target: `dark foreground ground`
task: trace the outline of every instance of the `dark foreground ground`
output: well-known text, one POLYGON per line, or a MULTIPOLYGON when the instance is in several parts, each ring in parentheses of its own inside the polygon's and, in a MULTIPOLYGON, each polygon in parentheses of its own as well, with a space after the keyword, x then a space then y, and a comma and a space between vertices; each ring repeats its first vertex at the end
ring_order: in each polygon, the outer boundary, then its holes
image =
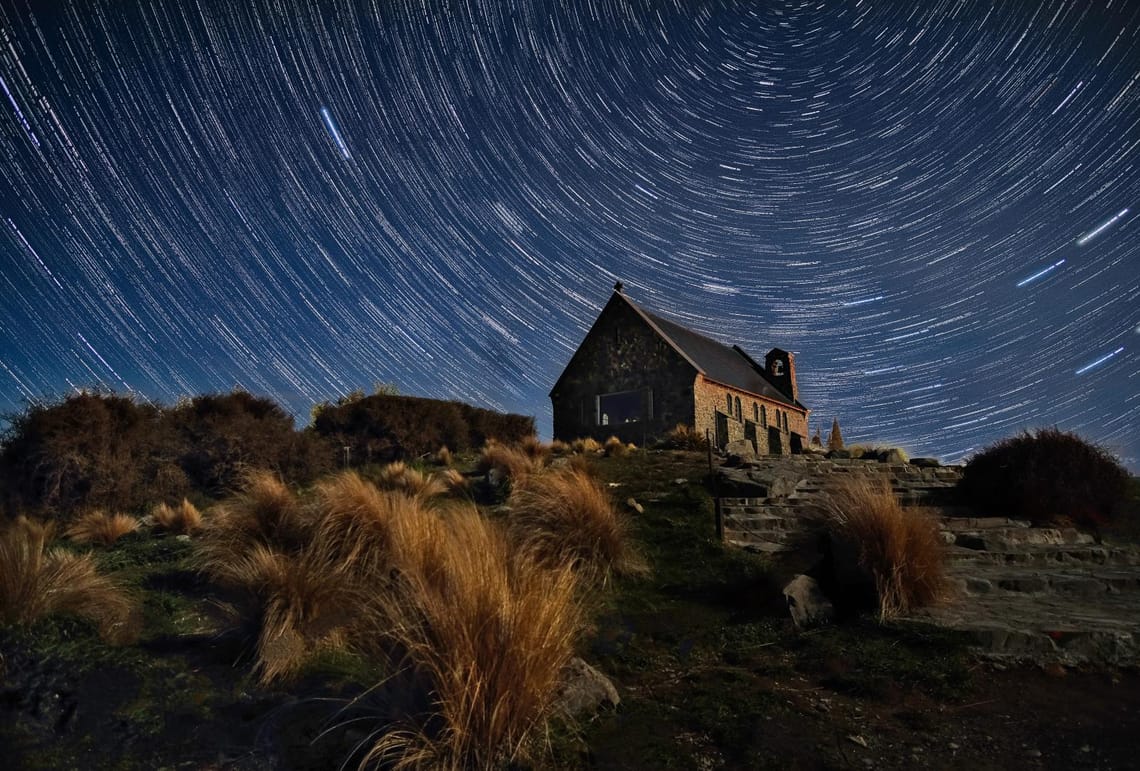
MULTIPOLYGON (((626 458, 599 458, 594 465, 619 502, 634 497, 646 510, 635 517, 635 530, 655 571, 651 579, 619 582, 595 600, 595 624, 583 640, 581 655, 613 679, 623 699, 620 708, 551 735, 552 753, 535 767, 564 769, 869 768, 1140 768, 1140 673, 1003 667, 976 660, 961 637, 919 625, 883 625, 863 618, 802 634, 792 630, 779 593, 787 574, 803 566, 774 564, 721 547, 715 540, 711 499, 703 484, 707 466, 702 454, 638 452, 626 458)), ((210 589, 194 571, 192 542, 149 535, 132 536, 98 558, 143 593, 148 629, 139 645, 116 649, 102 645, 80 621, 50 620, 25 630, 0 631, 0 767, 15 769, 333 769, 350 766, 378 727, 368 689, 386 674, 348 654, 325 654, 288 687, 260 689, 251 676, 246 641, 241 632, 219 633, 210 589)))

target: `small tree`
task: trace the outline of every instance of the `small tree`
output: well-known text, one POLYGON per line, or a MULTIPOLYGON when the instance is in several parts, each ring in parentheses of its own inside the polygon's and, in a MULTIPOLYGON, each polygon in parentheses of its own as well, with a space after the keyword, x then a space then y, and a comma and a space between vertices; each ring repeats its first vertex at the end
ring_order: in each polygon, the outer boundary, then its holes
POLYGON ((838 450, 844 448, 844 443, 840 428, 840 426, 837 418, 834 418, 832 428, 828 440, 828 450, 838 450))

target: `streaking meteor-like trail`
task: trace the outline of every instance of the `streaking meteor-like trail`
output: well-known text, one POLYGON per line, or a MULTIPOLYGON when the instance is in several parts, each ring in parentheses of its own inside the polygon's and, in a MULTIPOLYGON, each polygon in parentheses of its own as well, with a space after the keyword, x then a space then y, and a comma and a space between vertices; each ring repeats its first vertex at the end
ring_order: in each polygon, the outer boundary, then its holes
POLYGON ((1078 246, 1082 246, 1094 238, 1112 225, 1130 211, 1126 207, 1110 219, 1103 223, 1099 226, 1076 241, 1078 246))
POLYGON ((1016 285, 1017 287, 1021 287, 1031 283, 1039 279, 1048 274, 1066 262, 1064 258, 1057 262, 1030 276, 1020 281, 1016 285))
POLYGON ((1093 369, 1108 361, 1123 351, 1125 347, 1119 347, 1114 351, 1102 357, 1087 365, 1076 370, 1074 374, 1080 375, 1093 369))
POLYGON ((320 111, 329 133, 346 160, 350 160, 351 156, 347 147, 327 107, 322 106, 320 111))

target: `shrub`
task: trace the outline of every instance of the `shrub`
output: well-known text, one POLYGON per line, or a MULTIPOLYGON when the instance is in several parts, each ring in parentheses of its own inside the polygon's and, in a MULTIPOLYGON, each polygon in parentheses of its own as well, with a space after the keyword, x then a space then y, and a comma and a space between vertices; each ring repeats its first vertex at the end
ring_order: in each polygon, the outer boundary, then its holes
POLYGON ((51 534, 51 528, 22 519, 7 525, 0 533, 0 620, 5 624, 27 624, 45 616, 57 614, 75 615, 93 622, 104 640, 112 644, 126 644, 137 638, 141 615, 135 601, 109 578, 98 573, 92 555, 79 555, 58 549, 45 552, 45 545, 51 534))
POLYGON ((120 513, 110 515, 100 510, 95 510, 80 516, 66 529, 65 534, 69 539, 79 543, 94 543, 104 546, 110 546, 122 537, 139 529, 140 523, 136 518, 120 513))
POLYGON ((924 511, 904 510, 885 481, 874 483, 864 479, 850 481, 827 496, 823 505, 834 540, 852 545, 857 553, 859 564, 873 579, 878 599, 880 617, 886 619, 937 602, 946 592, 945 551, 937 521, 924 511))
POLYGON ((531 554, 543 565, 566 564, 605 582, 611 574, 634 574, 647 572, 647 566, 630 541, 628 524, 624 514, 614 507, 607 492, 585 470, 570 468, 554 470, 522 479, 513 489, 508 502, 510 507, 509 530, 513 542, 520 551, 531 554))
POLYGON ((834 450, 840 450, 844 449, 844 442, 839 423, 837 418, 835 418, 827 441, 827 448, 829 451, 834 450))
POLYGON ((450 515, 445 522, 420 512, 398 519, 394 530, 399 589, 381 596, 375 623, 396 645, 430 693, 432 715, 413 717, 408 724, 383 736, 370 750, 366 762, 379 761, 384 767, 458 769, 504 767, 532 756, 556 711, 556 694, 562 672, 571 659, 584 617, 576 598, 576 579, 569 567, 546 569, 512 551, 501 528, 471 508, 450 515))
POLYGON ((198 532, 202 527, 202 513, 188 500, 184 497, 179 505, 171 506, 164 502, 157 505, 152 509, 151 514, 157 526, 161 529, 170 532, 189 535, 198 532))
POLYGON ((1112 520, 1123 508, 1129 481, 1128 471, 1106 450, 1075 435, 1052 428, 1045 428, 1001 440, 975 455, 967 462, 959 488, 968 504, 981 512, 1030 520, 1037 524, 1067 519, 1081 526, 1099 526, 1112 520))

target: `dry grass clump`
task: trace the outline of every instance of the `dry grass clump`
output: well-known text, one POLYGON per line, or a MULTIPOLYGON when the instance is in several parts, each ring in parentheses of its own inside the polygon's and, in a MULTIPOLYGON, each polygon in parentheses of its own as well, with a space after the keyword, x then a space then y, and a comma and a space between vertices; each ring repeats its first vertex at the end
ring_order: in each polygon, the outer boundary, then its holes
POLYGON ((436 518, 421 521, 423 512, 398 520, 393 532, 397 548, 398 590, 381 596, 378 618, 417 675, 429 687, 433 714, 407 727, 388 733, 373 746, 365 762, 377 761, 394 768, 468 769, 501 767, 530 758, 556 712, 556 695, 561 673, 570 660, 584 619, 576 595, 576 576, 568 566, 547 569, 513 551, 503 529, 470 507, 443 520, 436 518))
POLYGON ((535 435, 531 435, 524 438, 518 442, 517 447, 534 461, 540 465, 545 465, 549 460, 552 454, 551 446, 543 443, 535 435))
POLYGON ((454 460, 453 453, 445 444, 435 453, 434 460, 437 465, 448 467, 452 466, 454 460))
POLYGON ((572 452, 571 446, 567 443, 558 439, 554 439, 550 445, 551 454, 555 456, 562 456, 572 452))
POLYGON ((945 595, 947 584, 945 573, 945 549, 936 520, 924 511, 903 509, 885 481, 856 480, 829 494, 824 506, 835 536, 853 545, 858 554, 859 564, 873 577, 879 602, 880 617, 884 619, 904 614, 914 609, 936 603, 945 595))
POLYGON ((683 450, 704 450, 708 446, 706 438, 698 433, 693 426, 683 423, 679 423, 665 435, 663 442, 667 448, 683 450))
POLYGON ((565 565, 605 582, 611 574, 639 574, 647 572, 647 565, 631 543, 628 523, 624 513, 615 508, 606 490, 585 470, 578 468, 564 468, 527 478, 514 488, 508 502, 511 509, 509 528, 512 541, 519 550, 533 555, 542 565, 565 565))
POLYGON ((608 457, 623 457, 627 455, 633 445, 628 445, 616 436, 610 436, 605 442, 603 446, 604 454, 608 457))
POLYGON ((398 491, 403 492, 411 496, 427 499, 448 493, 448 487, 444 480, 432 474, 427 474, 402 462, 398 461, 384 466, 375 477, 375 483, 380 489, 398 491))
POLYGON ((310 514, 304 510, 296 494, 275 474, 265 471, 258 471, 247 475, 240 492, 210 510, 211 516, 200 545, 206 571, 212 573, 215 569, 224 571, 226 564, 242 556, 249 547, 255 544, 267 545, 286 553, 296 553, 306 544, 311 530, 310 514))
POLYGON ((189 535, 201 530, 203 523, 202 515, 199 509, 184 497, 178 505, 172 506, 164 502, 157 505, 152 509, 151 514, 157 526, 161 529, 169 532, 189 535))
POLYGON ((596 453, 602 451, 602 446, 598 441, 591 437, 581 437, 572 441, 570 446, 573 452, 581 454, 588 453, 596 453))
POLYGON ((71 614, 93 621, 102 639, 112 644, 125 644, 137 639, 141 615, 134 600, 109 578, 98 573, 92 556, 76 554, 57 549, 44 551, 52 529, 22 518, 0 530, 0 620, 5 624, 27 624, 47 615, 71 614))
POLYGON ((470 495, 470 481, 461 472, 454 468, 447 468, 438 475, 450 494, 461 497, 470 495))
POLYGON ((110 546, 122 537, 139 529, 141 523, 136 518, 120 513, 110 515, 100 510, 94 510, 78 517, 65 531, 65 536, 78 543, 93 543, 104 546, 110 546))
POLYGON ((477 467, 480 472, 489 474, 493 471, 501 476, 503 480, 513 485, 520 481, 541 468, 542 462, 520 449, 489 441, 482 449, 477 467))

